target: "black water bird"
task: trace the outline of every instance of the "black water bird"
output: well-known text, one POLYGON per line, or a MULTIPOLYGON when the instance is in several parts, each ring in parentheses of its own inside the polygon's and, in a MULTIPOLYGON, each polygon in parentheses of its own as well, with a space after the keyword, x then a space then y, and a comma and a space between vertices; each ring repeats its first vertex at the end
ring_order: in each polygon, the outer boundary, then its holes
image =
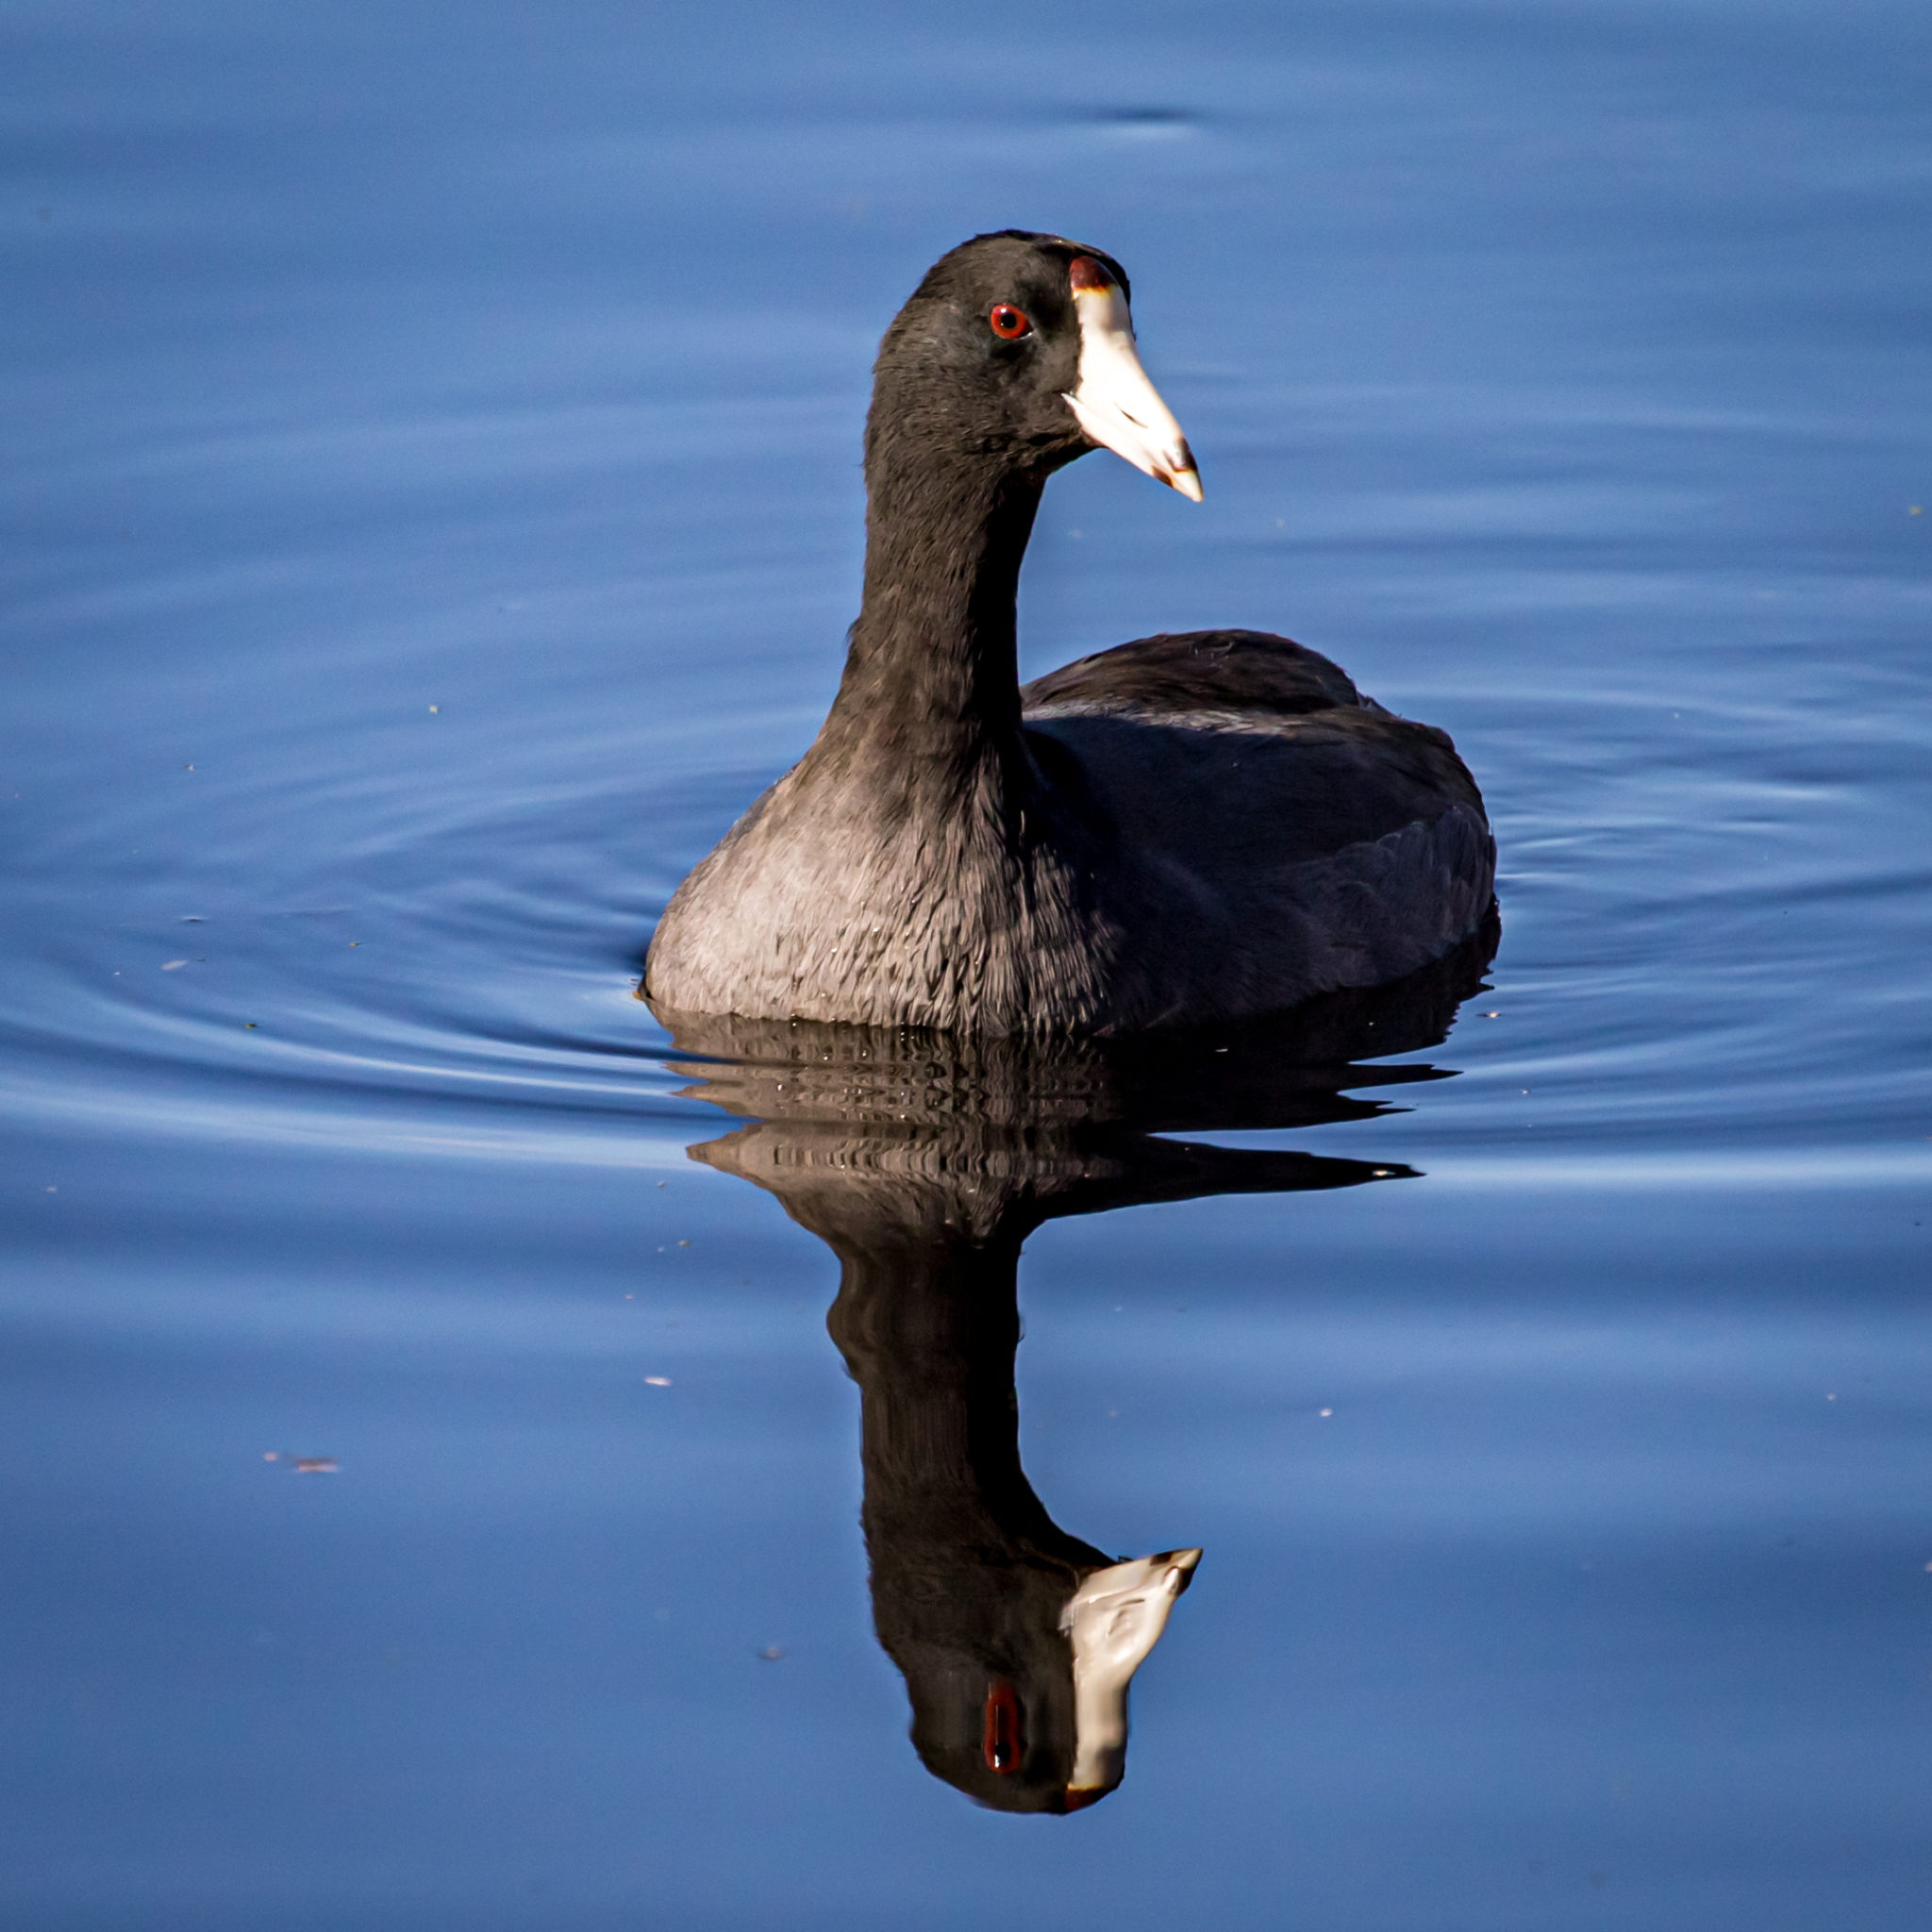
POLYGON ((1118 1558, 1058 1526, 1021 1465, 1015 1363, 1021 1334, 1016 1274, 1024 1240, 1048 1219, 1210 1195, 1329 1190, 1409 1178, 1406 1166, 1187 1139, 1205 1130, 1288 1128, 1374 1117, 1389 1110, 1374 1093, 1442 1076, 1441 1069, 1386 1059, 1441 1040, 1460 999, 1478 986, 1496 937, 1492 920, 1442 960, 1393 986, 1327 996, 1284 1018, 1214 1035, 1057 1041, 724 1018, 681 1026, 676 1043, 691 1092, 753 1123, 690 1150, 694 1159, 758 1183, 837 1253, 842 1273, 827 1325, 860 1392, 864 1523, 876 1636, 906 1678, 914 1745, 928 1770, 986 1806, 1008 1811, 1077 1811, 1116 1789, 1125 1773, 1129 1684, 1161 1634, 1202 1554, 1191 1546, 1118 1558))
POLYGON ((1388 713, 1327 659, 1283 638, 1244 630, 1155 636, 1086 658, 1020 688, 1014 645, 1017 578, 1045 479, 1064 463, 1103 445, 1198 502, 1202 492, 1190 447, 1138 361, 1124 271, 1103 251, 1051 236, 1010 231, 975 238, 936 262, 883 338, 866 434, 867 541, 863 599, 836 702, 806 757, 752 806, 673 896, 650 946, 643 992, 659 1013, 911 1024, 995 1036, 1118 1035, 1248 1020, 1333 989, 1387 983, 1442 956, 1477 927, 1492 901, 1494 848, 1477 788, 1444 733, 1388 713))

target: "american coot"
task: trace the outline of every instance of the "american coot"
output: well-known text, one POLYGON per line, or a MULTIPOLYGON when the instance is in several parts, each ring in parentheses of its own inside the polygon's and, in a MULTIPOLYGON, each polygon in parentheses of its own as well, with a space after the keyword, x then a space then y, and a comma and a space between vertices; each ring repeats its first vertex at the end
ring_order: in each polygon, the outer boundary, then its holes
POLYGON ((921 1025, 978 1034, 1114 1035, 1236 1020, 1284 1009, 1322 991, 1391 981, 1441 956, 1475 928, 1492 902, 1493 844, 1476 787, 1444 733, 1389 714, 1327 659, 1283 638, 1241 630, 1156 636, 1085 658, 1021 689, 1014 647, 1017 578, 1043 484, 1055 469, 1101 445, 1199 501, 1193 456, 1136 357, 1124 271, 1102 251, 1052 236, 1008 231, 969 241, 936 262, 883 338, 867 428, 868 539, 862 604, 833 709, 804 758, 753 805, 671 899, 648 954, 644 993, 658 1011, 921 1025))
MULTIPOLYGON (((1402 1091, 1449 1071, 1410 1058, 1444 1038, 1459 1001, 1480 986, 1496 933, 1488 921, 1468 942, 1395 985, 1337 993, 1248 1026, 1102 1040, 1003 1038, 716 1016, 679 1028, 673 1066, 692 1079, 689 1094, 741 1117, 743 1125, 689 1150, 695 1160, 769 1190, 796 1223, 829 1244, 841 1269, 827 1324, 858 1392, 864 1525, 876 1635, 906 1679, 914 1745, 930 1771, 983 1804, 1008 1811, 1071 1811, 1105 1796, 1125 1774, 1129 1686, 1195 1571, 1192 1547, 1121 1560, 1058 1524, 1022 1466, 1017 1277, 1024 1243, 1044 1222, 1162 1202, 1375 1186, 1412 1176, 1412 1168, 1260 1145, 1220 1146, 1214 1133, 1374 1121, 1402 1091)), ((1142 1551, 1193 1527, 1124 1482, 1113 1489, 1116 1522, 1141 1522, 1142 1551)), ((1132 1410, 1103 1428, 1139 1437, 1149 1418, 1132 1410)), ((1068 1319, 1048 1298, 1034 1323, 1068 1319)))

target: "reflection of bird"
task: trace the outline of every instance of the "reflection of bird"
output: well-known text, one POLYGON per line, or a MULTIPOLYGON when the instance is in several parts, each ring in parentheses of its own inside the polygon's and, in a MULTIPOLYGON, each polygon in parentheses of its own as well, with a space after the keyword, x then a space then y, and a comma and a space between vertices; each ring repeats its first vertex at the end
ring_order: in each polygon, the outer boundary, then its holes
POLYGON ((1017 577, 1041 491, 1052 471, 1101 445, 1199 500, 1192 455, 1137 359, 1124 271, 1101 252, 1053 237, 1008 232, 970 242, 937 262, 885 336, 867 430, 868 541, 863 600, 836 703, 806 758, 755 804, 674 895, 651 944, 644 990, 660 1011, 925 1025, 987 1034, 1116 1034, 1252 1018, 1339 987, 1382 984, 1436 959, 1474 930, 1492 897, 1493 846, 1477 789, 1443 733, 1396 718, 1362 695, 1337 665, 1284 639, 1241 630, 1155 637, 1084 659, 1019 690, 1014 648, 1017 577))
POLYGON ((842 1281, 827 1324, 861 1392, 864 1510, 876 1633, 908 1682, 915 1746, 930 1770, 981 1802, 1006 1810, 1070 1810, 1106 1795, 1124 1774, 1128 1682, 1158 1639, 1201 1553, 1186 1548, 1119 1563, 1053 1523, 1020 1465, 1014 1365, 1020 1332, 1015 1276, 1024 1240, 1047 1218, 1191 1196, 1342 1187, 1411 1174, 1406 1167, 1169 1139, 1189 1129, 1292 1127, 1381 1112, 1341 1090, 1440 1077, 1426 1065, 1351 1066, 1356 1056, 1405 1053, 1441 1038, 1458 999, 1476 987, 1494 940, 1492 925, 1450 958, 1393 987, 1330 998, 1267 1026, 1138 1042, 963 1041, 944 1035, 795 1024, 723 1021, 681 1029, 676 1041, 695 1094, 756 1121, 691 1153, 759 1184, 840 1256, 842 1281))

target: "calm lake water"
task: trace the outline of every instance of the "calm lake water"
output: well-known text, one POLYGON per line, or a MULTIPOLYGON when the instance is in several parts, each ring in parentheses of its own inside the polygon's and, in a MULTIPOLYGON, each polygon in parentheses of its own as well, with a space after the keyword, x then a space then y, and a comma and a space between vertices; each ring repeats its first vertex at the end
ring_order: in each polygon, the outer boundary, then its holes
POLYGON ((1932 1923, 1932 14, 1905 3, 926 8, 16 3, 2 13, 5 811, 0 1923, 38 1932, 1044 1925, 1888 1932, 1932 1923), (1491 799, 1503 863, 1494 965, 1264 1039, 1043 1065, 794 1039, 682 1058, 632 993, 651 924, 682 873, 808 740, 834 687, 860 564, 859 430, 875 338, 931 258, 1008 223, 1087 238, 1128 265, 1145 359, 1202 458, 1203 509, 1096 456, 1051 485, 1022 597, 1025 671, 1160 628, 1280 628, 1337 658, 1383 702, 1450 728, 1491 799), (1117 1556, 1207 1551, 1136 1687, 1125 1782, 1078 1816, 1012 1816, 974 1753, 999 1619, 1053 1638, 1000 1578, 1021 1530, 1117 1556))

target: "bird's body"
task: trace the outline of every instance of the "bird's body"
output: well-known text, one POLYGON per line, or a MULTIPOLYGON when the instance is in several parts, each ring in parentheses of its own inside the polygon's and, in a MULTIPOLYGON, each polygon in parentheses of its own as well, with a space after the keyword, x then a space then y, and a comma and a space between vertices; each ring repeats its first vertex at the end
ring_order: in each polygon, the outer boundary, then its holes
POLYGON ((1132 355, 1121 273, 1104 258, 1056 238, 1002 234, 964 245, 935 266, 883 343, 867 443, 868 543, 865 595, 837 701, 808 755, 756 803, 673 896, 648 956, 646 993, 664 1011, 919 1025, 989 1034, 1118 1034, 1254 1018, 1330 990, 1391 981, 1441 956, 1478 925, 1492 900, 1493 847, 1477 789, 1444 734, 1387 713, 1326 659, 1282 638, 1238 630, 1151 638, 1089 658, 1019 689, 1013 639, 1018 571, 1046 475, 1101 441, 1196 496, 1191 457, 1132 355), (1005 338, 1002 310, 1026 332, 1005 338))

